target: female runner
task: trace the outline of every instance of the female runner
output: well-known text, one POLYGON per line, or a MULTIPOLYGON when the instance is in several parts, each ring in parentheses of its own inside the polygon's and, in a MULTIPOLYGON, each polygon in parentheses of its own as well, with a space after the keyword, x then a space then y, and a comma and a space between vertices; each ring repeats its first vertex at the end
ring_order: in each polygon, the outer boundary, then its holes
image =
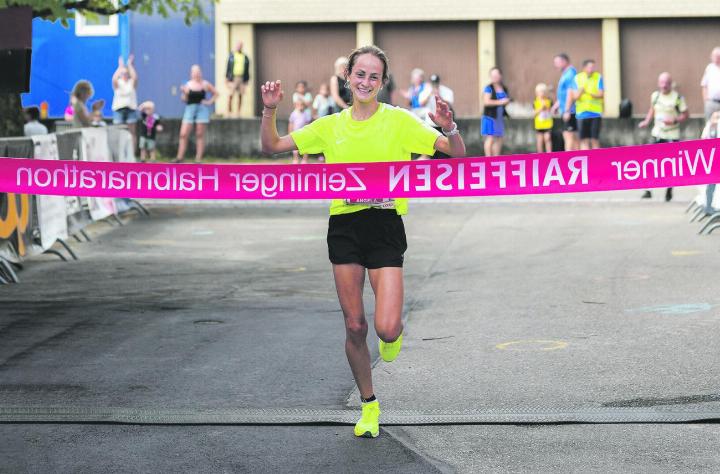
MULTIPOLYGON (((404 225, 401 216, 407 212, 407 199, 375 199, 372 203, 335 199, 331 203, 327 242, 336 288, 346 327, 346 354, 361 396, 362 414, 354 429, 355 436, 376 437, 379 433, 379 404, 373 391, 370 355, 366 340, 368 329, 362 299, 366 268, 375 297, 375 329, 379 339, 379 352, 384 361, 390 362, 397 357, 402 344, 403 266, 404 253, 407 247, 404 225)), ((437 110, 430 118, 443 129, 444 136, 406 110, 377 101, 377 94, 388 79, 388 60, 384 52, 375 46, 367 46, 354 50, 349 56, 345 77, 352 96, 352 106, 338 113, 323 117, 300 129, 280 137, 276 127, 276 107, 283 97, 280 81, 267 82, 260 87, 264 106, 261 131, 262 151, 272 154, 297 150, 302 154, 324 154, 328 163, 344 163, 411 160, 411 153, 431 155, 437 150, 455 157, 465 155, 465 146, 447 104, 436 96, 437 110)))

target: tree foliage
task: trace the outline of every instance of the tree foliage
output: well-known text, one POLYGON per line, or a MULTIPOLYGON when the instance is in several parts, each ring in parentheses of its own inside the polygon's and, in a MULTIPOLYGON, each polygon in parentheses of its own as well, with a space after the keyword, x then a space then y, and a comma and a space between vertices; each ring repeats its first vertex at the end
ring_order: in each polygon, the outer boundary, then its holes
POLYGON ((189 26, 194 19, 208 20, 203 9, 203 0, 121 0, 116 3, 111 0, 0 0, 0 9, 11 6, 27 6, 33 8, 33 16, 51 20, 61 20, 65 26, 68 20, 74 17, 75 10, 90 16, 97 15, 109 15, 126 13, 130 11, 151 15, 156 13, 167 18, 172 12, 181 12, 184 16, 184 21, 189 26))

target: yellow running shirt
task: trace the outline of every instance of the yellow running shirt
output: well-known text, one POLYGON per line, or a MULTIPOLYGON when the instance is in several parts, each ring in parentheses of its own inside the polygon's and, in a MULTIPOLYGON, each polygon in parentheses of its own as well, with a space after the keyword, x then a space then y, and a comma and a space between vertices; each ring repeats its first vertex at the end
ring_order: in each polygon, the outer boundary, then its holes
MULTIPOLYGON (((423 122, 407 110, 380 102, 375 113, 368 119, 361 121, 354 120, 351 115, 352 107, 335 114, 324 116, 300 129, 290 133, 300 154, 324 154, 327 163, 347 163, 409 161, 412 153, 430 155, 434 154, 434 145, 440 133, 423 122)), ((341 199, 333 199, 329 210, 331 215, 351 213, 371 207, 367 205, 355 204, 348 205, 341 199)), ((394 200, 397 214, 402 215, 407 213, 407 199, 399 198, 394 200)))
POLYGON ((233 52, 233 76, 239 77, 244 75, 245 71, 245 57, 244 53, 242 53, 235 51, 237 52, 233 52))
POLYGON ((551 103, 550 99, 541 99, 537 97, 533 101, 534 110, 537 114, 534 120, 534 128, 538 131, 544 131, 552 129, 553 125, 553 119, 550 113, 551 103))

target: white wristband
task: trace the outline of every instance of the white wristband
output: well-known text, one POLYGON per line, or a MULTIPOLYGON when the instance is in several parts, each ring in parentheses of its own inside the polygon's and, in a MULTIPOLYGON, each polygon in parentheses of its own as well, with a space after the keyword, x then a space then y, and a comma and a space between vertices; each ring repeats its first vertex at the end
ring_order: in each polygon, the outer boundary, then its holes
POLYGON ((445 136, 451 136, 459 134, 459 130, 456 123, 454 121, 453 123, 453 127, 451 130, 447 131, 443 129, 442 130, 445 136))

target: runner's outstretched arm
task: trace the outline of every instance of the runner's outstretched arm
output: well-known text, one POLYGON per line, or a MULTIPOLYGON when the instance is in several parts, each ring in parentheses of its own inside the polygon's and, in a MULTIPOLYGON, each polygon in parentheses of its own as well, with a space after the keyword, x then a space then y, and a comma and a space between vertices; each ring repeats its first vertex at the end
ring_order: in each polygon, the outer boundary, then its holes
POLYGON ((264 107, 262 112, 261 133, 261 143, 263 153, 272 154, 296 150, 297 146, 290 135, 279 136, 276 124, 276 118, 277 106, 283 98, 283 92, 281 88, 281 80, 271 82, 267 82, 261 86, 261 95, 264 107))

